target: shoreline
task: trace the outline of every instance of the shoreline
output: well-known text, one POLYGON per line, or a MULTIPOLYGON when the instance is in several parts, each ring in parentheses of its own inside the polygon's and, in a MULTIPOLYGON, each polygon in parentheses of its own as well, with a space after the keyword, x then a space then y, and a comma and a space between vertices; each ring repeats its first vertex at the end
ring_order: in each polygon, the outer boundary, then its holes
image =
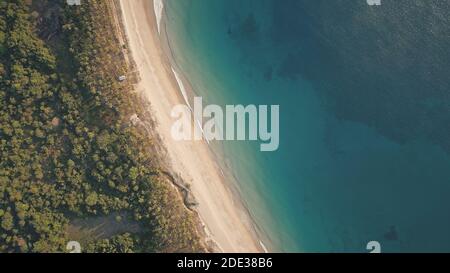
POLYGON ((167 151, 167 158, 171 171, 177 174, 184 182, 189 184, 193 196, 199 203, 194 210, 197 214, 205 236, 205 245, 212 247, 215 252, 268 252, 265 246, 259 237, 256 226, 242 200, 227 182, 211 148, 205 141, 179 142, 172 139, 170 133, 172 121, 170 114, 172 107, 178 104, 189 104, 182 76, 173 66, 171 58, 164 49, 163 39, 160 34, 164 23, 163 0, 138 0, 136 1, 119 1, 129 48, 141 80, 137 85, 137 91, 144 94, 151 104, 151 111, 157 123, 157 132, 163 145, 167 151))

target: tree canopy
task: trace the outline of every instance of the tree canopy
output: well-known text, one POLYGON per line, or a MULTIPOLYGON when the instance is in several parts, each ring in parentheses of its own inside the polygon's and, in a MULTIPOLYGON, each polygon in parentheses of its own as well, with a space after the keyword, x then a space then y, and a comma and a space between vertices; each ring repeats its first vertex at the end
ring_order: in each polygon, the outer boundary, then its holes
POLYGON ((132 84, 120 83, 116 80, 117 75, 127 73, 128 69, 115 33, 115 26, 112 21, 109 1, 84 1, 82 6, 67 6, 64 1, 39 1, 7 0, 0 3, 0 252, 64 252, 71 235, 69 231, 73 220, 109 215, 114 212, 126 212, 131 221, 138 223, 141 228, 139 232, 115 234, 108 238, 87 238, 88 245, 83 250, 93 252, 152 252, 197 251, 203 250, 192 213, 184 207, 180 197, 159 171, 157 155, 151 152, 152 138, 142 129, 129 125, 130 113, 144 114, 138 98, 132 91, 132 84))

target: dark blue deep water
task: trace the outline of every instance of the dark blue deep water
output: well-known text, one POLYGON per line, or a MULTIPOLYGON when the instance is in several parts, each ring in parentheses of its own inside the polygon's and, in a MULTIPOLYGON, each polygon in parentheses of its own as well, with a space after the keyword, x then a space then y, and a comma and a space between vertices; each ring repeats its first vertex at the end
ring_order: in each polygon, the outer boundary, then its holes
POLYGON ((248 206, 261 230, 280 251, 329 252, 366 252, 366 243, 373 240, 380 241, 383 252, 450 251, 450 1, 432 0, 382 0, 382 6, 368 6, 365 0, 168 0, 166 4, 167 33, 178 64, 195 91, 209 104, 280 104, 280 147, 277 152, 261 153, 256 142, 223 143, 225 164, 232 168, 248 206))

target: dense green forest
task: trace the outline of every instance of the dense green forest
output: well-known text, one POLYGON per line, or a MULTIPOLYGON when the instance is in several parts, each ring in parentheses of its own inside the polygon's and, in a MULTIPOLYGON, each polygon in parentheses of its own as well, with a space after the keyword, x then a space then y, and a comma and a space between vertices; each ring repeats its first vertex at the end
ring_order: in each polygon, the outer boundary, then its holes
POLYGON ((85 252, 152 252, 203 251, 193 213, 185 208, 179 195, 161 173, 156 154, 148 151, 153 141, 146 131, 130 124, 130 116, 144 111, 129 81, 119 82, 116 77, 130 72, 122 53, 125 46, 118 42, 109 1, 82 1, 82 6, 68 6, 64 0, 53 1, 0 0, 0 252, 66 252, 66 243, 77 236, 85 252), (132 225, 136 227, 129 230, 124 228, 118 232, 105 232, 107 236, 76 234, 78 220, 100 219, 115 214, 113 223, 106 221, 107 225, 132 225))

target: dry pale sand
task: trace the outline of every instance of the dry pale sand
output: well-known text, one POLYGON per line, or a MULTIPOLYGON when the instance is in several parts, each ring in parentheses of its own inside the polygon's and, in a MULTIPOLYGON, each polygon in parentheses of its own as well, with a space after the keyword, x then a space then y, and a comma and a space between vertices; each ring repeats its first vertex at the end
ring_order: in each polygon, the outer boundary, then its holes
POLYGON ((206 232, 209 236, 219 247, 218 251, 229 252, 263 252, 262 248, 252 226, 251 220, 244 208, 225 182, 218 166, 214 159, 208 146, 204 141, 179 142, 172 139, 170 131, 174 121, 170 114, 173 106, 184 103, 171 69, 169 59, 164 53, 158 33, 152 0, 121 0, 120 4, 123 15, 125 30, 128 37, 130 49, 141 78, 137 91, 143 91, 151 104, 151 110, 157 123, 157 130, 167 150, 169 159, 174 172, 180 174, 185 181, 191 184, 191 190, 199 204, 197 210, 201 220, 205 225, 206 232))

